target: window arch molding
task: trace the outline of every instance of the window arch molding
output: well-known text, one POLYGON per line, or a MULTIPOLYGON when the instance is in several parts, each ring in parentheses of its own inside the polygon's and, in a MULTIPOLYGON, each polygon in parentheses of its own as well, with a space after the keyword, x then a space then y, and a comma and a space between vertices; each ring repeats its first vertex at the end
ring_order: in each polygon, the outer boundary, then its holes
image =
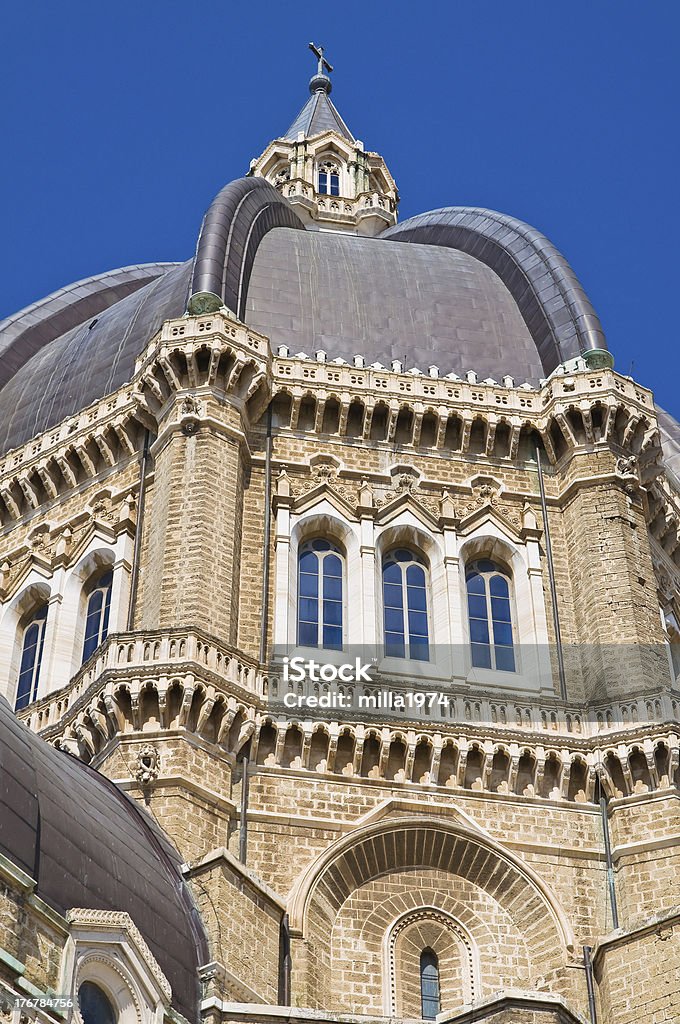
POLYGON ((314 159, 315 169, 315 182, 314 187, 318 194, 330 197, 338 197, 346 194, 344 178, 346 165, 346 158, 333 149, 326 149, 316 154, 314 159))
MULTIPOLYGON (((431 533, 411 515, 407 515, 401 522, 392 524, 381 529, 377 535, 375 565, 375 593, 376 634, 382 647, 384 640, 383 564, 392 552, 398 549, 408 550, 422 559, 427 570, 426 576, 429 634, 429 661, 422 662, 424 673, 430 675, 441 659, 438 655, 437 645, 443 652, 451 642, 450 621, 442 539, 431 533)), ((408 658, 396 660, 407 662, 411 671, 415 663, 408 658)), ((442 671, 448 671, 442 661, 442 671)))
MULTIPOLYGON (((78 969, 74 984, 73 998, 74 1006, 78 1007, 78 995, 80 988, 86 981, 99 987, 112 1005, 116 1018, 116 1024, 144 1024, 143 1008, 145 1002, 133 982, 112 956, 108 956, 104 950, 98 949, 84 952, 78 963, 78 969)), ((79 1024, 85 1024, 78 1008, 75 1017, 79 1024)))
POLYGON ((495 686, 515 689, 554 692, 555 683, 553 679, 548 646, 549 641, 539 548, 537 542, 518 544, 502 533, 495 523, 487 522, 461 542, 459 549, 459 582, 461 615, 460 634, 465 650, 468 677, 475 681, 487 681, 495 686), (508 574, 510 585, 510 598, 513 614, 513 638, 515 657, 515 672, 499 671, 472 667, 470 663, 470 631, 468 615, 466 573, 472 562, 488 560, 497 564, 508 574))
MULTIPOLYGON (((70 571, 65 583, 60 619, 60 632, 65 636, 73 637, 69 668, 70 677, 77 672, 83 662, 83 646, 89 597, 100 581, 107 574, 113 572, 116 561, 116 553, 113 548, 99 543, 83 555, 70 571)), ((112 633, 121 626, 117 621, 116 611, 111 600, 108 628, 108 633, 112 633)))
MULTIPOLYGON (((316 539, 327 540, 338 548, 343 561, 343 644, 360 636, 362 591, 359 568, 360 560, 360 550, 359 539, 351 523, 340 518, 335 509, 328 508, 314 510, 301 516, 292 527, 290 534, 287 576, 284 584, 277 578, 277 599, 276 616, 285 618, 285 634, 279 622, 277 632, 278 642, 297 647, 298 601, 298 569, 300 552, 304 545, 316 539)), ((277 548, 284 538, 277 537, 277 548)), ((277 570, 281 566, 277 560, 277 570)))
POLYGON ((290 168, 291 170, 290 160, 284 156, 272 162, 272 165, 265 171, 265 176, 275 187, 284 184, 290 180, 290 168))
POLYGON ((85 909, 71 909, 66 915, 72 927, 62 955, 59 991, 70 994, 74 1002, 74 1022, 84 1024, 78 1008, 78 993, 82 983, 89 982, 101 989, 113 1007, 116 1017, 116 1024, 145 1024, 149 1021, 164 1020, 172 999, 172 988, 135 924, 126 912, 85 909))
MULTIPOLYGON (((6 607, 0 620, 0 690, 13 707, 16 697, 23 648, 24 631, 34 614, 43 606, 49 606, 52 595, 52 585, 34 570, 30 575, 23 588, 6 607)), ((48 611, 43 650, 41 679, 44 683, 47 665, 51 653, 48 632, 53 625, 48 611)))
POLYGON ((420 954, 430 948, 438 958, 440 998, 440 1013, 456 1008, 454 1004, 472 1003, 479 995, 481 990, 479 956, 476 943, 465 927, 447 912, 429 904, 409 910, 395 920, 386 931, 383 947, 384 981, 383 985, 385 1013, 390 1016, 420 1016, 413 1008, 420 996, 420 973, 410 978, 405 977, 403 971, 403 956, 409 946, 413 963, 413 953, 417 954, 419 967, 420 954))

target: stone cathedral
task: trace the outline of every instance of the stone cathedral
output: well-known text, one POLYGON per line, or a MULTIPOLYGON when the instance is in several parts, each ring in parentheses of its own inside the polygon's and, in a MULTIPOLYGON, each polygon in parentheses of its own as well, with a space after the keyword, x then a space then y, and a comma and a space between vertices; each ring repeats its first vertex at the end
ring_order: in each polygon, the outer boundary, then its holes
POLYGON ((617 371, 596 313, 568 262, 539 231, 503 213, 453 206, 398 221, 398 187, 383 158, 355 138, 331 99, 331 65, 315 46, 318 68, 299 116, 207 208, 192 260, 122 268, 69 285, 3 321, 0 331, 0 1020, 102 1024, 318 1024, 403 1019, 465 1024, 667 1024, 680 1020, 680 427, 643 385, 617 371))

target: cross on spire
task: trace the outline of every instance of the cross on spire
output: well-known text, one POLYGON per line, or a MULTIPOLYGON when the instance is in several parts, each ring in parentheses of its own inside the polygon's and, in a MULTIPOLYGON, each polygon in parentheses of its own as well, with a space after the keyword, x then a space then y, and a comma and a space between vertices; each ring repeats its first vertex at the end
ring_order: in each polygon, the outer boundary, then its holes
POLYGON ((324 76, 326 71, 330 74, 333 70, 333 67, 324 56, 324 49, 321 45, 317 47, 313 42, 309 42, 309 48, 315 55, 318 61, 317 75, 324 76))

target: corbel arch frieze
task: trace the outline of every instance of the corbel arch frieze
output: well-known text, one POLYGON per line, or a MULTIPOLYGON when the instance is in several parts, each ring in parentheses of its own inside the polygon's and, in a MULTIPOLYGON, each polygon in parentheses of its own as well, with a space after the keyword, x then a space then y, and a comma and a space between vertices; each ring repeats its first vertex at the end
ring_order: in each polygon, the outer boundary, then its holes
POLYGON ((136 454, 140 433, 140 425, 133 402, 124 410, 117 409, 114 418, 109 414, 109 406, 118 406, 117 400, 108 398, 77 420, 67 420, 61 425, 57 438, 52 430, 31 441, 16 453, 13 459, 0 469, 0 526, 15 522, 25 516, 32 516, 41 508, 54 502, 86 481, 108 473, 118 462, 136 454))
MULTIPOLYGON (((383 726, 300 719, 266 713, 260 700, 231 692, 226 663, 222 680, 213 674, 202 683, 192 671, 174 674, 163 664, 151 679, 137 662, 128 666, 124 656, 113 676, 107 671, 86 690, 76 688, 68 697, 63 691, 44 699, 25 716, 34 731, 45 731, 45 739, 64 746, 88 762, 103 756, 105 744, 117 737, 153 730, 162 731, 186 730, 234 757, 252 740, 251 759, 266 767, 287 770, 294 767, 280 756, 291 745, 289 732, 294 726, 316 737, 313 761, 298 766, 311 771, 372 779, 392 786, 412 782, 420 792, 470 790, 494 795, 592 803, 596 774, 601 777, 605 791, 613 798, 634 797, 645 785, 645 791, 676 790, 680 784, 677 770, 680 746, 676 732, 663 729, 648 735, 643 743, 628 738, 611 747, 606 735, 584 736, 579 723, 573 743, 566 734, 552 736, 558 722, 554 713, 532 709, 525 724, 520 706, 506 708, 502 698, 482 708, 482 701, 466 698, 457 700, 458 722, 433 724, 433 732, 420 727, 412 733, 399 724, 391 731, 383 726), (258 748, 260 731, 265 725, 272 737, 266 763, 260 759, 258 748), (365 740, 370 733, 378 740, 379 758, 363 759, 365 740), (517 732, 513 739, 500 739, 496 730, 516 727, 528 729, 526 737, 517 732)), ((113 654, 128 648, 114 637, 111 646, 113 654)), ((572 729, 582 715, 572 713, 572 729)))
MULTIPOLYGON (((390 443, 395 440, 407 447, 446 449, 466 455, 475 441, 475 453, 502 459, 516 459, 522 437, 531 442, 533 433, 540 437, 548 461, 555 465, 569 452, 599 442, 646 452, 646 458, 661 448, 652 410, 651 397, 636 385, 629 384, 610 371, 594 373, 581 371, 573 376, 554 376, 539 390, 523 385, 517 386, 507 377, 502 387, 492 380, 482 382, 441 379, 435 366, 429 376, 414 368, 404 374, 401 368, 367 367, 359 356, 352 367, 343 360, 313 360, 302 352, 291 358, 286 353, 274 361, 273 395, 294 391, 302 384, 315 412, 332 392, 340 404, 340 417, 330 433, 390 443), (361 408, 362 427, 350 429, 350 408, 355 405, 361 408), (423 434, 424 417, 435 418, 423 434), (472 439, 474 424, 479 424, 479 437, 472 439), (453 421, 457 429, 448 429, 453 421)), ((299 393, 293 403, 293 416, 285 426, 300 430, 296 414, 301 399, 299 393)), ((318 419, 310 414, 308 430, 318 419)))
MULTIPOLYGON (((210 374, 206 373, 197 385, 191 385, 188 372, 181 379, 178 373, 167 373, 167 367, 171 365, 170 357, 166 358, 164 367, 162 361, 155 361, 140 374, 136 383, 138 388, 135 397, 152 421, 157 423, 165 418, 173 405, 173 400, 187 391, 194 399, 195 406, 189 411, 194 414, 201 411, 199 401, 193 394, 194 389, 200 393, 200 389, 206 387, 237 399, 246 407, 260 389, 264 388, 264 394, 268 394, 268 374, 266 364, 255 358, 234 352, 228 348, 211 365, 215 370, 215 380, 212 384, 209 379, 210 374)), ((257 404, 258 409, 264 399, 261 395, 257 404)), ((182 411, 181 418, 185 418, 190 413, 182 411)))

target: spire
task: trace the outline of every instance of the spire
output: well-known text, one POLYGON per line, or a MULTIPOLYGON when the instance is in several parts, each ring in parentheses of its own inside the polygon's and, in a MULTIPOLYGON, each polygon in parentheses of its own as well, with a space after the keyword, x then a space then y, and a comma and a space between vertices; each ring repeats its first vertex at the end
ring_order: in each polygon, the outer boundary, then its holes
POLYGON ((362 141, 355 139, 330 99, 332 66, 327 59, 323 48, 310 42, 309 47, 315 58, 315 73, 309 83, 310 97, 285 134, 272 140, 259 157, 251 161, 249 175, 263 178, 276 188, 304 224, 329 230, 355 231, 364 235, 375 235, 397 222, 396 211, 399 198, 395 182, 380 154, 365 150, 362 141))
POLYGON ((317 72, 311 79, 309 85, 310 97, 283 137, 291 141, 296 141, 300 134, 306 138, 331 130, 337 132, 349 141, 354 142, 354 137, 343 120, 329 97, 332 87, 329 75, 334 69, 324 55, 324 48, 310 42, 309 47, 317 59, 317 72))

